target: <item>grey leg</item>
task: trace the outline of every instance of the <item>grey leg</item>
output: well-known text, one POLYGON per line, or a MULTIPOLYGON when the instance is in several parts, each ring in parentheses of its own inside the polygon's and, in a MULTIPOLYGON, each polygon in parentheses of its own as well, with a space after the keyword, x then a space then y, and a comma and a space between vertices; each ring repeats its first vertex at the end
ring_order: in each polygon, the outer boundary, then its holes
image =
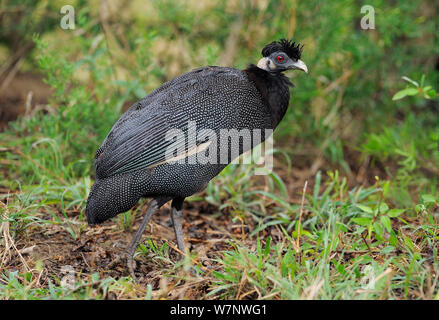
POLYGON ((147 207, 146 212, 140 226, 132 240, 128 248, 127 257, 128 267, 132 277, 136 282, 136 278, 134 273, 133 262, 133 257, 139 242, 144 231, 150 219, 155 212, 164 204, 171 199, 162 197, 163 198, 155 198, 151 200, 147 207))
POLYGON ((184 236, 182 229, 182 210, 183 206, 184 198, 174 198, 172 202, 171 217, 176 237, 178 248, 180 250, 183 252, 185 251, 184 236))

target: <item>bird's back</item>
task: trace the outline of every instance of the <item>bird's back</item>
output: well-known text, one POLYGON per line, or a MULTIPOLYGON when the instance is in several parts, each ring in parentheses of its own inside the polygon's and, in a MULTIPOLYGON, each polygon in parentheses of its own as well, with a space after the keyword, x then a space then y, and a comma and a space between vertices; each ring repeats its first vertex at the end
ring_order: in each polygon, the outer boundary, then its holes
POLYGON ((219 135, 221 130, 236 129, 262 129, 271 127, 270 116, 268 109, 256 87, 243 71, 232 68, 220 67, 204 67, 192 71, 165 83, 150 94, 129 108, 115 124, 97 152, 95 160, 96 173, 98 178, 106 178, 116 174, 153 166, 166 160, 165 150, 175 142, 165 138, 174 130, 179 130, 187 136, 189 132, 189 124, 195 125, 197 130, 210 129, 219 135))

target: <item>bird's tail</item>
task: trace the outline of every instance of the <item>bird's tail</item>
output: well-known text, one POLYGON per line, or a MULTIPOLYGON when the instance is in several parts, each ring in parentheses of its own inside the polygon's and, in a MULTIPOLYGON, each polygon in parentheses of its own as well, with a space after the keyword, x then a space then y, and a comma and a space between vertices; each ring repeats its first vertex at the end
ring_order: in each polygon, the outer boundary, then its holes
POLYGON ((96 179, 95 183, 92 188, 88 197, 86 207, 86 216, 89 224, 98 224, 132 208, 138 201, 140 199, 140 195, 132 187, 132 180, 130 175, 124 175, 101 179, 96 179))

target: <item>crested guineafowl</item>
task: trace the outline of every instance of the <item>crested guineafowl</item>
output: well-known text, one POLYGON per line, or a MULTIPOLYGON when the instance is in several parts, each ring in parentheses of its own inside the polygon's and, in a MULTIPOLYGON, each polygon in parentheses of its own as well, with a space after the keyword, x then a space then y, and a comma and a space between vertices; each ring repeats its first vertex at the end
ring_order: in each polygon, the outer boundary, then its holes
POLYGON ((132 208, 142 196, 151 198, 142 222, 128 249, 127 257, 129 270, 134 279, 133 256, 145 228, 152 215, 165 203, 172 199, 171 217, 179 250, 184 251, 184 239, 182 229, 182 207, 185 198, 206 188, 209 181, 217 175, 235 158, 265 140, 277 126, 285 114, 289 104, 291 82, 283 75, 284 71, 294 69, 308 71, 304 62, 300 60, 303 47, 291 41, 283 39, 266 45, 262 51, 262 56, 257 65, 250 65, 244 70, 213 66, 198 68, 165 83, 129 108, 114 125, 96 154, 94 162, 96 178, 85 206, 88 224, 98 224, 132 208), (260 131, 259 139, 240 139, 237 146, 229 146, 229 138, 222 142, 223 132, 238 131, 260 131), (205 133, 190 141, 196 130, 205 133))

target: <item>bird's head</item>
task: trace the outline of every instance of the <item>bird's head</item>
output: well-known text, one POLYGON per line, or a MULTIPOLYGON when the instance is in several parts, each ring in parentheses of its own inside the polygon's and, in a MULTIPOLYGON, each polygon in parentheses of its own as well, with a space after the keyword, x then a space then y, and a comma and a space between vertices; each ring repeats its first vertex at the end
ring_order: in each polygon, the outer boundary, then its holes
POLYGON ((298 69, 308 73, 307 65, 301 60, 300 60, 303 49, 303 45, 297 44, 294 42, 283 39, 278 41, 274 41, 264 47, 262 51, 263 58, 259 60, 257 66, 261 69, 271 72, 275 73, 282 72, 288 70, 298 69))

